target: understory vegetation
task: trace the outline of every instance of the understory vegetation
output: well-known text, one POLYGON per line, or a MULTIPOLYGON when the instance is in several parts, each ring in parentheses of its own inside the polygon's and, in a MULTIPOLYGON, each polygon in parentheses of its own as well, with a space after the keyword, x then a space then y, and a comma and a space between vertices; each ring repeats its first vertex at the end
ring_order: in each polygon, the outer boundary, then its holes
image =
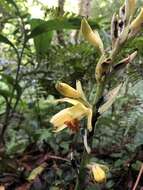
POLYGON ((97 1, 79 0, 79 13, 65 12, 64 7, 66 0, 58 0, 58 6, 50 8, 38 0, 33 1, 33 5, 39 6, 43 12, 42 18, 33 18, 28 6, 28 1, 16 0, 0 0, 0 190, 123 190, 143 190, 143 90, 143 0, 109 1, 105 0, 97 1))

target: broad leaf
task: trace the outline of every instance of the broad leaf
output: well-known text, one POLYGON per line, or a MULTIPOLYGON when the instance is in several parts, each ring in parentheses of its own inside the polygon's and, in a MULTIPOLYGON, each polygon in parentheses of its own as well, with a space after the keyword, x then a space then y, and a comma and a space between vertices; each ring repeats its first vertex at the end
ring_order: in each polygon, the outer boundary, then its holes
POLYGON ((20 13, 18 7, 15 2, 14 0, 4 0, 8 2, 7 3, 11 4, 16 10, 19 16, 20 16, 20 13))
MULTIPOLYGON (((37 55, 38 60, 41 56, 43 56, 48 52, 49 46, 51 42, 53 34, 53 32, 51 31, 47 31, 47 32, 42 34, 38 36, 35 36, 34 39, 34 43, 37 55)), ((33 31, 36 27, 45 23, 46 22, 40 19, 32 19, 30 23, 31 23, 31 28, 33 31)))
POLYGON ((15 84, 15 79, 12 78, 14 77, 4 74, 0 73, 0 76, 3 78, 1 80, 7 84, 7 85, 11 87, 11 86, 14 87, 15 87, 17 94, 17 96, 20 96, 22 92, 22 89, 20 85, 19 84, 15 84))
POLYGON ((2 96, 6 99, 11 96, 11 94, 8 90, 2 89, 0 89, 0 96, 2 96))
MULTIPOLYGON (((28 38, 30 39, 31 38, 35 37, 44 33, 47 32, 54 30, 71 29, 80 29, 80 27, 81 19, 79 18, 72 18, 66 19, 68 18, 63 18, 61 19, 55 19, 47 21, 41 20, 42 23, 41 23, 31 31, 31 33, 28 38)), ((92 28, 99 28, 99 25, 94 21, 89 21, 89 25, 90 24, 92 28)), ((32 19, 31 22, 33 22, 33 20, 38 20, 36 19, 32 19)))
POLYGON ((1 34, 0 35, 0 43, 4 43, 9 45, 16 51, 17 51, 16 48, 13 43, 9 40, 7 39, 9 38, 7 38, 1 34))

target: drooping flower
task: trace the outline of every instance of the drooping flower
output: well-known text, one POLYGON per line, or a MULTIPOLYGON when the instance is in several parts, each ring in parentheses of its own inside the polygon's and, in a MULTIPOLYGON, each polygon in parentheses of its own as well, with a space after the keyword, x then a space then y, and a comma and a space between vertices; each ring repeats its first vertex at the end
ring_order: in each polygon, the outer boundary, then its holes
POLYGON ((96 31, 93 32, 93 31, 85 18, 84 18, 81 23, 81 30, 83 35, 86 40, 100 50, 102 54, 104 52, 104 48, 103 43, 98 32, 96 31))
POLYGON ((66 96, 67 98, 61 98, 63 99, 56 100, 56 102, 67 102, 71 104, 72 104, 72 106, 68 108, 66 108, 62 110, 53 116, 50 121, 53 125, 54 129, 54 132, 58 132, 64 129, 65 128, 69 127, 69 128, 74 130, 77 131, 78 120, 79 121, 86 116, 87 120, 87 127, 90 132, 92 129, 92 123, 91 125, 92 119, 92 109, 90 105, 86 100, 86 98, 82 89, 82 87, 80 81, 77 81, 76 85, 76 89, 75 89, 68 85, 64 83, 60 84, 60 82, 58 85, 63 88, 58 88, 58 91, 61 92, 62 95, 66 96), (68 97, 72 97, 70 98, 69 99, 68 97))
POLYGON ((94 181, 95 182, 99 183, 103 183, 106 182, 106 177, 107 179, 106 174, 106 172, 109 170, 107 166, 95 163, 90 163, 92 164, 88 164, 87 166, 90 170, 92 177, 94 181))

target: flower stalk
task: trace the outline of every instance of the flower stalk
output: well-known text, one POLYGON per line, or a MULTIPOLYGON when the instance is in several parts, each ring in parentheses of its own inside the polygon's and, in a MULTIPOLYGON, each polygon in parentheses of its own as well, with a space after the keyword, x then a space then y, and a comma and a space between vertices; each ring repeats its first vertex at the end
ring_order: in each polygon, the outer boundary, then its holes
MULTIPOLYGON (((92 144, 94 135, 95 127, 96 129, 96 124, 101 113, 99 113, 99 109, 101 105, 104 94, 104 90, 113 72, 117 73, 116 72, 117 68, 113 70, 115 63, 116 57, 117 57, 120 50, 129 38, 129 31, 131 19, 135 11, 134 6, 136 2, 137 1, 125 1, 126 9, 124 10, 129 12, 126 12, 120 16, 120 22, 122 21, 123 25, 122 27, 118 26, 119 21, 117 16, 114 14, 113 18, 111 22, 111 32, 112 46, 112 50, 106 58, 106 56, 104 52, 102 52, 102 54, 96 67, 95 72, 96 82, 97 82, 95 99, 93 101, 93 114, 92 123, 93 129, 89 134, 88 143, 89 141, 89 145, 92 149, 92 144), (126 19, 130 20, 129 21, 125 22, 126 19), (129 10, 131 6, 132 10, 129 10)), ((89 154, 84 150, 80 166, 79 173, 76 184, 75 189, 75 190, 79 190, 83 189, 84 190, 86 187, 85 178, 86 180, 86 174, 85 170, 86 166, 89 162, 91 155, 89 154)), ((106 104, 110 105, 111 106, 115 99, 122 85, 123 84, 121 84, 111 91, 113 92, 108 94, 113 94, 109 100, 110 102, 105 104, 104 109, 106 110, 105 108, 106 104)), ((122 59, 126 61, 122 61, 118 63, 123 63, 122 65, 122 69, 126 67, 127 64, 133 61, 134 57, 135 57, 137 52, 134 52, 134 53, 130 55, 135 55, 135 56, 131 56, 127 59, 128 58, 122 59)), ((141 20, 138 18, 141 18, 141 12, 137 19, 137 20, 141 20)), ((90 38, 89 42, 92 44, 90 38)), ((104 173, 102 170, 102 177, 104 173)), ((83 36, 85 37, 84 33, 83 36)), ((87 38, 84 39, 88 40, 87 38)), ((98 47, 100 46, 95 46, 98 47)))
MULTIPOLYGON (((95 130, 96 126, 99 116, 110 108, 114 102, 122 86, 122 82, 119 83, 118 86, 109 91, 105 97, 104 91, 107 85, 111 78, 121 70, 123 71, 127 68, 125 67, 132 62, 136 56, 137 52, 136 51, 129 55, 124 57, 120 60, 118 60, 119 52, 127 41, 131 38, 130 37, 134 31, 139 31, 142 24, 143 10, 142 10, 137 18, 132 22, 132 20, 135 10, 136 0, 125 0, 124 5, 120 9, 119 14, 114 14, 111 23, 111 47, 111 51, 107 52, 105 51, 103 43, 98 32, 97 31, 93 31, 85 18, 81 22, 81 30, 83 37, 101 53, 101 56, 96 66, 95 70, 96 88, 96 92, 95 97, 91 106, 87 99, 82 89, 80 81, 77 81, 75 89, 68 85, 64 83, 59 83, 56 87, 59 92, 66 97, 57 101, 62 102, 67 102, 73 105, 72 107, 64 109, 55 115, 51 118, 51 122, 56 130, 58 132, 69 126, 71 126, 75 125, 76 121, 80 121, 83 117, 87 117, 87 123, 88 135, 87 132, 85 137, 84 135, 84 145, 85 145, 80 164, 79 170, 75 187, 75 190, 82 190, 86 189, 86 185, 87 165, 91 165, 90 164, 91 153, 94 135, 95 130), (107 100, 103 105, 103 100, 107 99, 107 100)), ((100 183, 105 182, 106 176, 105 172, 100 168, 100 164, 94 164, 91 168, 95 181, 100 183)))

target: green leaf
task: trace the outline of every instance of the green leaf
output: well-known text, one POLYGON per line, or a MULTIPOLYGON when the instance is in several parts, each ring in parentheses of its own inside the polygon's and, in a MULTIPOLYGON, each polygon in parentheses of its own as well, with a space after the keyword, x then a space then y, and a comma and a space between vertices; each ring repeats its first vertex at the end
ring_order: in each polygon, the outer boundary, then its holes
POLYGON ((142 162, 138 160, 136 160, 136 162, 131 165, 131 166, 134 170, 139 171, 142 165, 142 162))
POLYGON ((22 153, 26 148, 27 147, 29 142, 27 138, 27 137, 22 130, 20 132, 20 130, 18 131, 14 129, 13 129, 16 124, 16 121, 11 121, 10 124, 11 128, 8 130, 7 135, 7 136, 9 140, 7 141, 6 148, 6 154, 10 155, 14 155, 22 153))
POLYGON ((17 5, 14 0, 4 0, 8 2, 7 3, 11 4, 16 10, 19 16, 20 16, 20 13, 17 5))
POLYGON ((0 89, 0 96, 3 96, 5 99, 6 101, 8 97, 11 97, 11 95, 10 91, 4 89, 0 89))
POLYGON ((135 135, 134 139, 134 143, 135 147, 139 147, 139 146, 143 145, 143 128, 139 128, 135 135))
POLYGON ((51 138, 52 136, 51 132, 47 129, 39 129, 34 132, 36 133, 33 133, 33 136, 35 140, 37 140, 41 141, 41 142, 45 140, 45 141, 51 138))
POLYGON ((7 39, 9 38, 7 38, 1 34, 0 35, 0 43, 4 43, 10 45, 17 53, 17 50, 13 43, 9 40, 7 39))
POLYGON ((20 96, 22 92, 22 89, 20 85, 18 84, 15 85, 15 79, 12 78, 14 77, 1 73, 0 72, 0 76, 3 78, 1 80, 7 84, 9 86, 15 87, 17 94, 17 96, 20 96))
MULTIPOLYGON (((48 32, 42 34, 38 36, 35 36, 34 39, 34 43, 37 55, 38 60, 41 56, 43 56, 48 52, 51 41, 52 41, 53 33, 52 31, 48 31, 48 32)), ((30 21, 31 25, 31 29, 33 30, 38 26, 45 23, 46 22, 40 19, 34 19, 30 21)))
MULTIPOLYGON (((55 19, 47 21, 43 21, 43 22, 44 23, 40 24, 32 30, 30 35, 28 37, 29 39, 37 36, 49 31, 55 30, 70 29, 80 29, 80 27, 81 19, 79 18, 68 18, 70 19, 64 18, 60 18, 62 19, 55 19)), ((90 26, 94 29, 95 28, 99 29, 99 25, 94 21, 89 21, 90 26)), ((32 21, 37 19, 32 19, 31 22, 34 22, 32 21)))
POLYGON ((0 0, 0 7, 5 10, 3 11, 6 13, 10 13, 11 9, 11 8, 7 2, 3 0, 0 0))
POLYGON ((37 167, 33 170, 32 171, 27 179, 28 181, 32 181, 35 180, 36 177, 42 173, 46 165, 47 164, 42 163, 44 164, 41 164, 41 165, 37 167))

